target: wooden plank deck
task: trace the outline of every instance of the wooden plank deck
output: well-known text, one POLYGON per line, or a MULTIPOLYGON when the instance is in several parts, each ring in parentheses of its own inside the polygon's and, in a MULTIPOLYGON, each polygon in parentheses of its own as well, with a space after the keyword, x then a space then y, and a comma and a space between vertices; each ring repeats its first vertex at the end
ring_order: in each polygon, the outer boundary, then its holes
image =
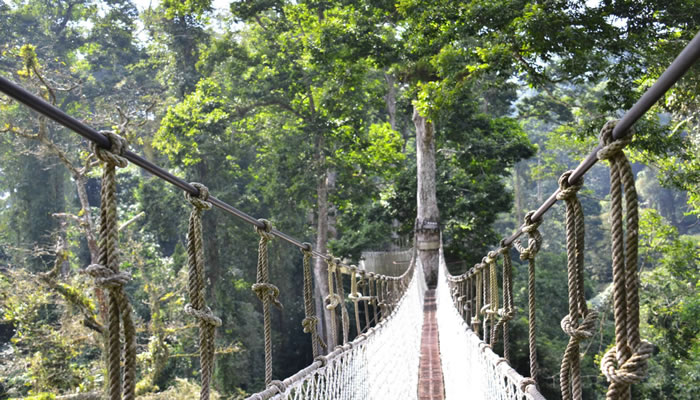
POLYGON ((422 330, 421 347, 421 354, 419 368, 418 400, 444 400, 444 393, 443 376, 441 366, 437 320, 435 315, 436 309, 435 289, 428 289, 425 294, 424 313, 424 321, 422 330))

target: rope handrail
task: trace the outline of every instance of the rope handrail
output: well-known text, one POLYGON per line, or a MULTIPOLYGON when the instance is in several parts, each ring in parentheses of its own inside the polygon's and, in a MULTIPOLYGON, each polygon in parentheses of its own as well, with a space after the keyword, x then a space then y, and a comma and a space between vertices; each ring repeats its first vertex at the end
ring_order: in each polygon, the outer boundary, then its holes
MULTIPOLYGON (((77 119, 59 108, 30 92, 19 85, 0 75, 0 91, 46 117, 82 136, 103 149, 109 149, 111 141, 105 135, 89 125, 77 119)), ((200 196, 200 192, 196 187, 130 150, 126 150, 123 155, 126 160, 157 177, 188 193, 195 198, 200 196)), ((212 205, 237 218, 260 229, 265 229, 264 224, 258 219, 236 208, 210 194, 207 201, 212 205)), ((288 234, 273 228, 269 233, 303 250, 310 251, 312 255, 327 260, 332 259, 331 254, 324 254, 315 250, 309 243, 301 241, 288 234)), ((339 263, 337 269, 348 276, 354 271, 362 275, 366 272, 354 266, 339 263)), ((383 280, 400 280, 400 277, 373 273, 369 273, 383 280)))

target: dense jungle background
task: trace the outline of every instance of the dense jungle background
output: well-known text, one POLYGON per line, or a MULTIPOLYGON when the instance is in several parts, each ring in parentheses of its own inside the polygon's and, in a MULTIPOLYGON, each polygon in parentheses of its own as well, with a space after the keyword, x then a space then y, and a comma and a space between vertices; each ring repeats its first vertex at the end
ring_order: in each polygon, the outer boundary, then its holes
MULTIPOLYGON (((471 0, 327 0, 214 0, 0 0, 0 74, 98 129, 115 129, 128 139, 133 150, 189 181, 204 182, 214 195, 251 215, 270 219, 278 229, 357 264, 363 250, 386 250, 409 246, 416 213, 416 169, 414 112, 435 124, 438 203, 449 268, 462 273, 520 225, 526 212, 535 208, 557 188, 558 175, 576 165, 597 143, 598 129, 633 105, 700 28, 700 0, 471 0)), ((77 393, 100 393, 106 384, 102 353, 104 307, 84 269, 95 258, 101 170, 84 139, 0 94, 0 399, 51 399, 77 393)), ((657 347, 646 381, 634 387, 634 399, 693 399, 700 388, 700 66, 696 65, 636 126, 636 136, 629 149, 641 202, 640 254, 642 334, 657 347)), ((189 206, 178 190, 132 166, 118 171, 121 265, 133 278, 127 287, 138 327, 138 394, 144 399, 191 399, 198 393, 197 325, 184 313, 187 257, 184 246, 189 206)), ((217 210, 205 212, 204 229, 208 282, 207 301, 224 323, 218 330, 214 397, 238 399, 263 388, 262 320, 259 301, 250 289, 255 280, 258 235, 249 226, 217 210)), ((608 205, 609 180, 606 165, 598 164, 587 176, 581 197, 586 215, 587 299, 601 314, 596 336, 584 343, 583 375, 586 399, 602 398, 606 383, 598 368, 599 359, 614 340, 609 286, 611 281, 608 205)), ((558 205, 546 215, 537 275, 539 348, 543 392, 550 400, 559 398, 558 371, 567 338, 558 325, 567 310, 563 207, 558 205)), ((280 287, 284 309, 273 313, 275 379, 282 379, 311 363, 310 340, 302 330, 301 252, 278 240, 271 247, 271 280, 280 287)), ((526 265, 516 265, 515 368, 527 376, 526 265)))

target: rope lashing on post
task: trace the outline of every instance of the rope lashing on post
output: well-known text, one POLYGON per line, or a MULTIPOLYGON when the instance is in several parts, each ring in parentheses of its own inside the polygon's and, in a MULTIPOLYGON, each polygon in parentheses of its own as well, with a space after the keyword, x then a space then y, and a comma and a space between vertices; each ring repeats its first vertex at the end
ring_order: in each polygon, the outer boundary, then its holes
POLYGON ((100 214, 99 263, 89 265, 85 271, 95 279, 96 284, 107 289, 109 293, 107 343, 107 361, 109 400, 117 400, 124 399, 135 400, 136 368, 136 337, 135 328, 131 315, 131 306, 123 287, 130 279, 130 275, 119 271, 118 246, 118 223, 116 193, 116 167, 123 168, 129 164, 123 156, 128 145, 125 139, 113 132, 104 132, 111 144, 110 150, 102 148, 91 142, 91 150, 103 164, 100 214), (121 360, 123 356, 124 362, 123 375, 121 369, 121 360), (124 341, 123 349, 121 345, 122 334, 124 341))
POLYGON ((310 250, 312 246, 308 243, 304 243, 305 247, 301 249, 303 256, 304 307, 305 317, 302 322, 303 331, 310 334, 312 343, 312 353, 314 358, 320 355, 321 348, 326 349, 327 347, 318 333, 318 328, 319 318, 315 314, 314 304, 312 295, 313 291, 313 286, 311 266, 311 260, 313 255, 310 250))
POLYGON ((510 363, 510 344, 509 321, 513 319, 515 312, 513 301, 512 265, 510 254, 511 246, 506 246, 502 240, 501 245, 500 252, 503 256, 503 274, 502 281, 503 303, 503 308, 498 310, 500 318, 496 326, 496 331, 501 328, 503 329, 503 356, 506 361, 510 363))
POLYGON ((192 207, 188 223, 187 243, 188 263, 189 267, 188 274, 188 291, 190 302, 184 309, 186 313, 198 319, 199 323, 199 341, 201 380, 200 400, 207 400, 210 396, 210 384, 214 366, 215 346, 215 328, 222 325, 222 321, 212 313, 211 309, 206 305, 204 293, 205 285, 205 273, 202 228, 202 211, 208 210, 213 206, 208 202, 209 194, 208 188, 199 183, 194 182, 190 184, 199 190, 199 196, 194 196, 187 192, 183 194, 192 207))
POLYGON ((263 311, 264 335, 265 365, 265 383, 268 387, 272 381, 272 353, 270 303, 281 309, 283 305, 278 301, 279 289, 274 285, 269 282, 269 271, 268 248, 269 241, 274 237, 270 233, 272 229, 272 224, 267 220, 262 219, 258 220, 264 224, 264 228, 255 227, 255 231, 260 235, 258 254, 256 282, 252 287, 253 290, 262 303, 263 311))
POLYGON ((559 178, 559 189, 556 200, 564 200, 566 209, 566 236, 569 306, 569 314, 562 319, 561 324, 562 329, 570 338, 562 360, 560 372, 560 385, 563 400, 580 400, 582 396, 579 341, 593 336, 597 316, 596 312, 589 312, 586 304, 584 288, 584 238, 585 234, 584 217, 581 204, 577 197, 577 193, 583 185, 583 178, 579 178, 574 184, 569 184, 568 180, 573 171, 567 171, 559 178))
POLYGON ((607 351, 601 361, 601 370, 610 383, 606 397, 610 400, 628 400, 631 394, 630 385, 641 381, 646 373, 646 364, 653 351, 653 345, 641 339, 639 331, 639 306, 637 257, 638 235, 638 205, 633 172, 623 150, 631 141, 633 134, 629 132, 619 139, 613 140, 612 133, 616 122, 608 121, 600 132, 600 143, 601 147, 597 154, 598 159, 610 161, 610 193, 611 197, 610 214, 612 246, 613 293, 615 328, 615 347, 607 351), (627 229, 626 238, 623 229, 623 220, 622 187, 624 187, 624 196, 626 212, 625 224, 627 229))
POLYGON ((523 247, 518 241, 514 242, 514 245, 520 254, 520 260, 528 260, 528 337, 529 349, 530 371, 530 377, 536 386, 539 372, 537 360, 536 338, 535 334, 536 326, 535 279, 535 257, 542 244, 542 238, 537 228, 541 225, 542 219, 533 222, 531 218, 535 211, 531 211, 526 214, 524 221, 525 225, 522 232, 526 232, 528 236, 528 247, 523 247))

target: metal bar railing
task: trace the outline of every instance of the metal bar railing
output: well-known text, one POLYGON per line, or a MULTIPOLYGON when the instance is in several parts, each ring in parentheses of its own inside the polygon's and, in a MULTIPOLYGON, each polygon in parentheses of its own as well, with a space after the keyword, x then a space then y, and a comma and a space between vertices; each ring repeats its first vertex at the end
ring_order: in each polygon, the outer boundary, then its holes
MULTIPOLYGON (((110 142, 107 137, 92 127, 80 121, 51 104, 4 77, 0 76, 0 91, 13 98, 28 107, 86 138, 103 148, 109 148, 110 142)), ((199 194, 198 190, 189 183, 131 151, 127 151, 124 158, 152 174, 195 196, 199 194)), ((264 225, 255 218, 240 210, 211 195, 208 200, 211 204, 245 222, 263 229, 264 225)), ((271 233, 275 236, 301 249, 310 250, 313 255, 325 259, 329 256, 321 253, 306 245, 299 240, 274 228, 271 233)), ((352 267, 341 265, 341 271, 348 273, 352 267)))
MULTIPOLYGON (((626 112, 613 131, 613 137, 617 139, 647 112, 688 70, 700 57, 700 31, 684 49, 651 87, 644 94, 631 109, 626 112)), ((0 91, 49 118, 99 145, 104 148, 108 148, 110 144, 106 137, 93 128, 69 115, 53 105, 27 91, 18 85, 0 76, 0 91)), ((198 190, 188 183, 131 151, 127 151, 126 158, 133 163, 154 175, 193 195, 198 195, 198 190)), ((212 196, 208 200, 216 207, 250 224, 262 228, 263 224, 251 216, 212 196)), ((585 174, 597 161, 596 154, 600 147, 596 147, 574 171, 568 181, 572 183, 585 174)), ((311 250, 314 255, 325 259, 328 256, 306 246, 300 241, 278 230, 273 230, 271 234, 285 241, 302 249, 311 250)), ((532 220, 539 220, 556 202, 557 189, 532 215, 532 220)), ((522 226, 514 234, 504 240, 504 245, 509 245, 523 233, 522 226)))
MULTIPOLYGON (((613 130, 613 138, 618 139, 642 117, 692 66, 700 57, 700 33, 699 31, 672 63, 657 80, 623 116, 613 130)), ((569 177, 569 183, 573 184, 589 170, 598 161, 597 154, 601 146, 597 146, 579 165, 569 177)), ((530 219, 534 221, 538 220, 556 203, 557 189, 535 212, 530 219)), ((509 245, 517 239, 523 232, 523 224, 514 234, 503 241, 504 245, 509 245)))

